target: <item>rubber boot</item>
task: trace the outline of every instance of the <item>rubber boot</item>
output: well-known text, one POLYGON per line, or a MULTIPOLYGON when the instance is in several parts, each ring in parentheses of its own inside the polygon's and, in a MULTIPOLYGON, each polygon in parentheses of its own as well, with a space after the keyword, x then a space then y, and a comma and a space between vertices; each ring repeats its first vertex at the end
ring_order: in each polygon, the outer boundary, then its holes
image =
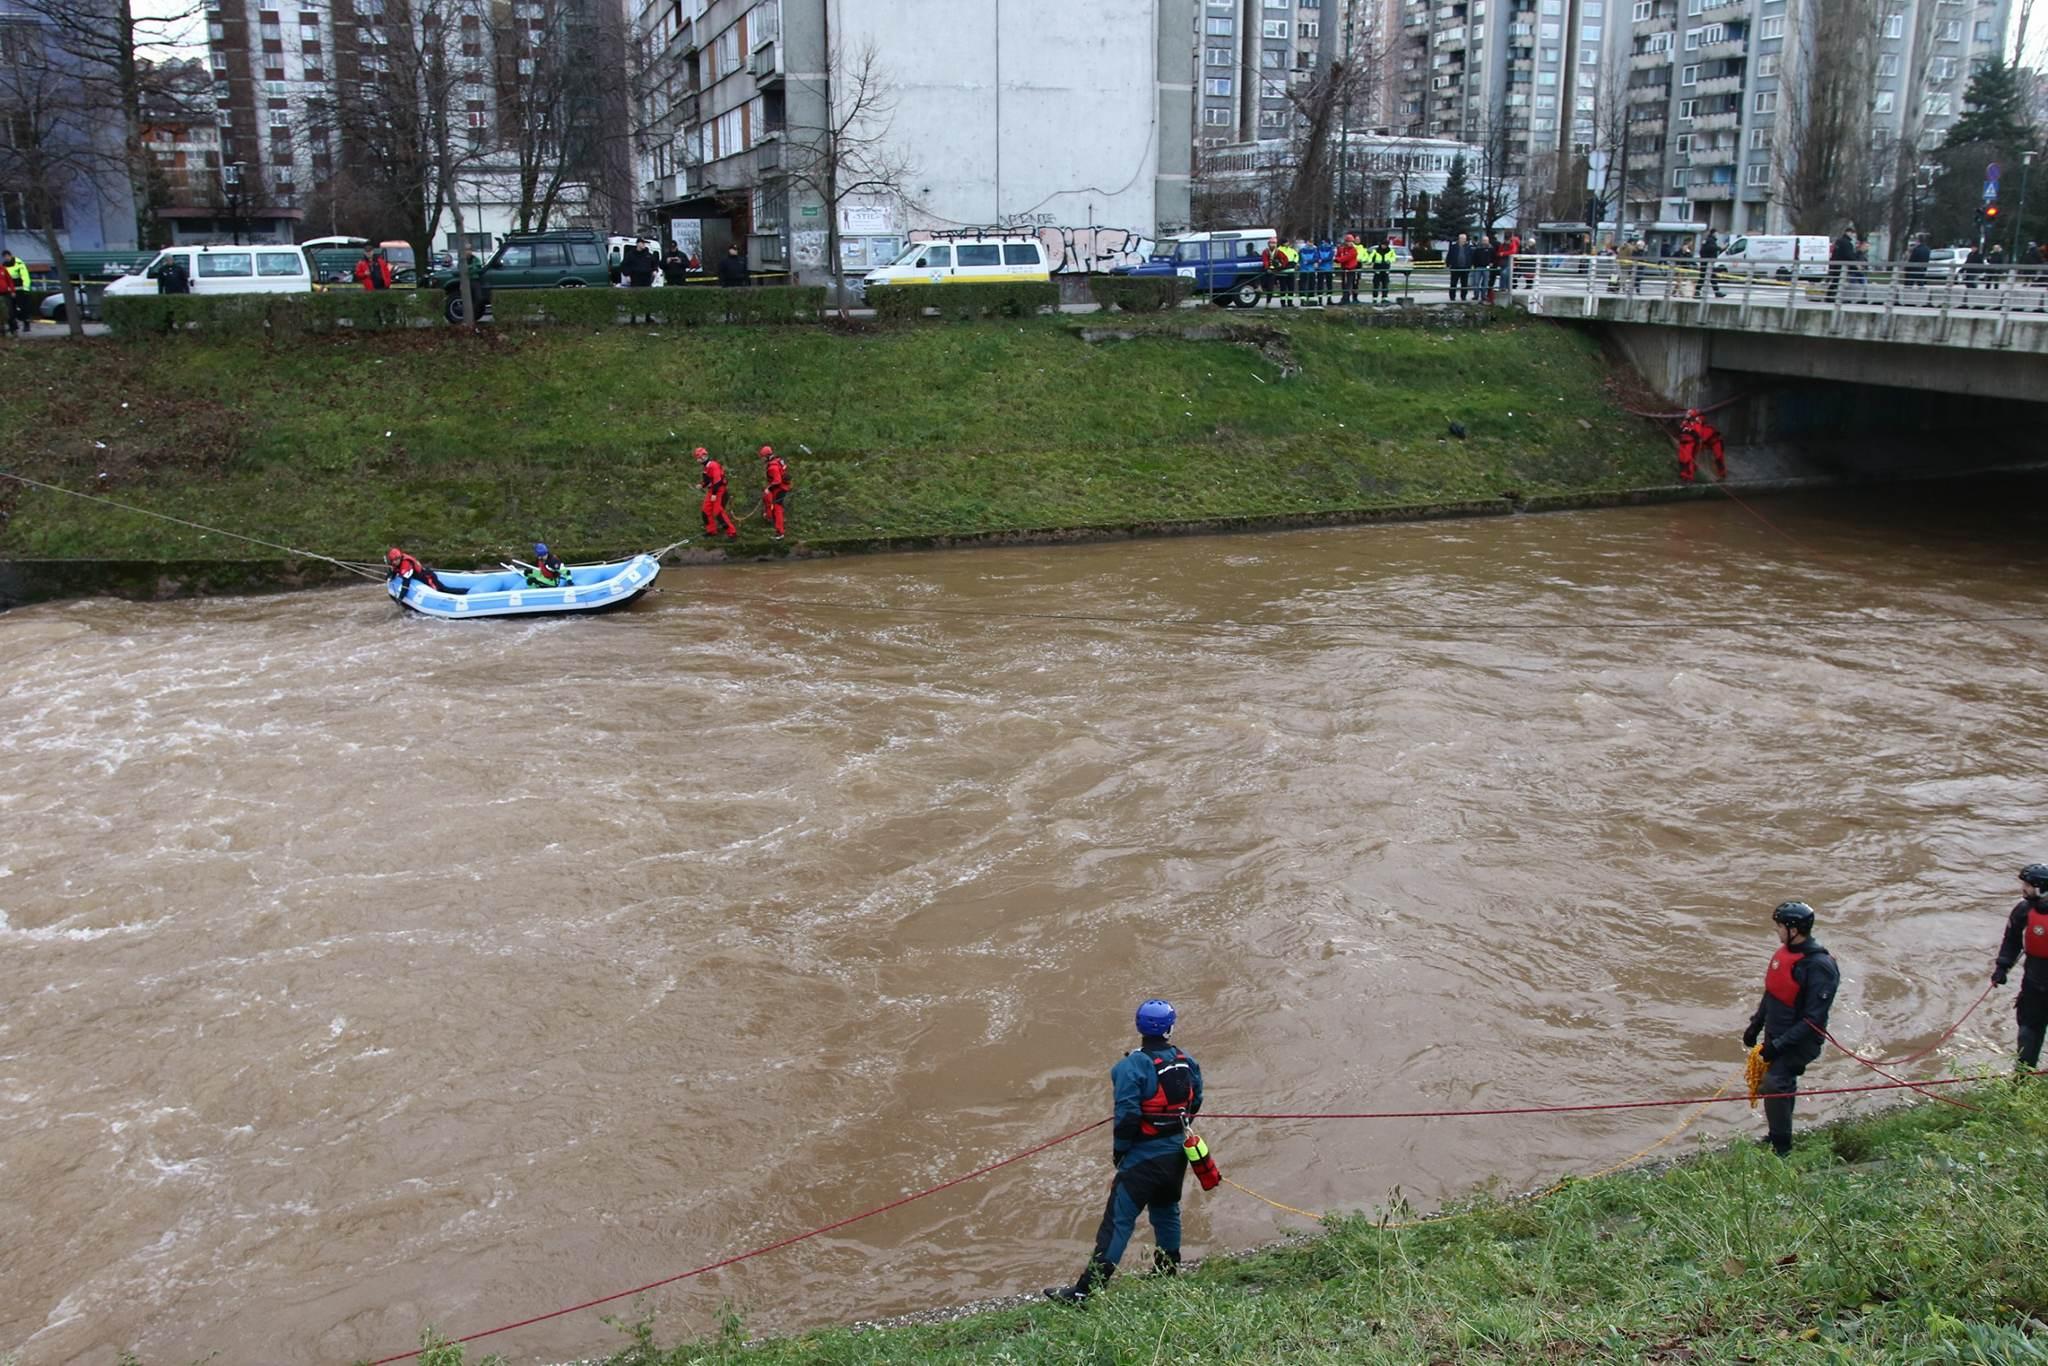
POLYGON ((1792 1146, 1792 1122, 1794 1099, 1788 1096, 1766 1098, 1762 1101, 1767 1123, 1768 1142, 1779 1157, 1789 1157, 1792 1146))
POLYGON ((1092 1294, 1106 1285, 1114 1273, 1116 1267, 1092 1257, 1075 1285, 1068 1287, 1050 1287, 1043 1292, 1048 1299, 1061 1303, 1078 1304, 1085 1302, 1092 1294))
POLYGON ((2017 1060, 2020 1070, 2032 1071, 2038 1068, 2044 1037, 2048 1031, 2038 1027, 2032 1028, 2020 1026, 2017 1033, 2018 1042, 2017 1060))
POLYGON ((1180 1255, 1178 1251, 1170 1251, 1155 1248, 1153 1260, 1154 1276, 1177 1276, 1180 1262, 1180 1255))

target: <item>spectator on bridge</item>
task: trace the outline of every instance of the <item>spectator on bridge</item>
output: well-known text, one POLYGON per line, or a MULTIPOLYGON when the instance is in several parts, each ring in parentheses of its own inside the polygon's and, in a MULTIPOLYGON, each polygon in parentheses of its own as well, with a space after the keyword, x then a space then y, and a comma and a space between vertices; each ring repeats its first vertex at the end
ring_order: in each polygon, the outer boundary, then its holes
POLYGON ((1485 303, 1492 304, 1494 296, 1494 278, 1495 244, 1493 236, 1489 231, 1473 248, 1473 270, 1479 282, 1470 293, 1482 297, 1485 303))
POLYGON ((1513 260, 1521 251, 1521 241, 1518 233, 1511 232, 1498 243, 1495 255, 1498 288, 1503 292, 1511 294, 1513 287, 1513 260))
POLYGON ((1699 255, 1704 271, 1703 289, 1710 288, 1716 297, 1726 297, 1718 282, 1716 260, 1724 249, 1711 226, 1700 245, 1699 255))
POLYGON ((1832 302, 1837 300, 1843 278, 1848 269, 1848 263, 1857 260, 1857 246, 1850 229, 1845 227, 1830 249, 1829 280, 1826 293, 1827 301, 1832 302))
POLYGON ((1635 294, 1637 289, 1637 278, 1641 261, 1645 254, 1645 246, 1641 240, 1632 238, 1620 245, 1616 252, 1618 284, 1620 291, 1629 295, 1635 294))
POLYGON ((1919 289, 1924 293, 1928 274, 1928 264, 1931 259, 1931 248, 1926 232, 1916 235, 1906 257, 1907 266, 1904 275, 1904 284, 1908 290, 1919 289))

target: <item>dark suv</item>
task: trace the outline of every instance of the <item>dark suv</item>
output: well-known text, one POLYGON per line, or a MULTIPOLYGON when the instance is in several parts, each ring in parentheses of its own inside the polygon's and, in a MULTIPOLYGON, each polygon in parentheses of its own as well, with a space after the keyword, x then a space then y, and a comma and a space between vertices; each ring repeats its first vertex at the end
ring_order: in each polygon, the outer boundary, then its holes
MULTIPOLYGON (((500 289, 601 287, 610 286, 604 235, 594 230, 565 230, 541 233, 509 235, 491 259, 478 270, 476 280, 480 310, 488 312, 491 292, 500 289)), ((459 277, 454 270, 436 271, 435 278, 447 293, 443 312, 451 323, 465 322, 459 277)))

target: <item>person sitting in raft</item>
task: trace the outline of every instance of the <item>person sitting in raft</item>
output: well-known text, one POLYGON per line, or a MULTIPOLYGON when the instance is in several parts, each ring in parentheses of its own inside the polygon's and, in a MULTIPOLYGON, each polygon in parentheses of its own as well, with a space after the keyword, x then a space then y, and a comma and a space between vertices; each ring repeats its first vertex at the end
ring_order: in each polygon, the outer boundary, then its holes
POLYGON ((528 587, 545 588, 569 585, 574 579, 558 557, 552 554, 545 543, 535 543, 534 548, 535 564, 525 570, 525 580, 528 587))
POLYGON ((417 581, 432 590, 455 595, 465 595, 468 589, 444 585, 433 569, 395 546, 387 550, 386 562, 390 569, 390 578, 400 581, 400 599, 413 582, 417 581))

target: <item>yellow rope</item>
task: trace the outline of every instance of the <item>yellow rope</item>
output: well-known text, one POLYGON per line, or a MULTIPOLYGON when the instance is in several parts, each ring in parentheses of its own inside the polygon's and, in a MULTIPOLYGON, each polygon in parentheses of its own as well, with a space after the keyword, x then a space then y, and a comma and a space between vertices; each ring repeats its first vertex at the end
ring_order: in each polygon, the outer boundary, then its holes
POLYGON ((1757 1108, 1765 1076, 1770 1065, 1762 1058, 1762 1045, 1759 1043, 1752 1046, 1745 1060, 1745 1076, 1748 1092, 1749 1103, 1752 1110, 1757 1108))
MULTIPOLYGON (((1575 1181, 1593 1180, 1613 1174, 1633 1165, 1676 1139, 1696 1122, 1698 1118, 1735 1083, 1730 1077, 1709 1097, 1691 1108, 1676 1126, 1642 1149, 1586 1176, 1568 1176, 1528 1196, 1522 1203, 1533 1203, 1560 1192, 1575 1181)), ((1324 1216, 1271 1199, 1227 1177, 1222 1177, 1223 1183, 1275 1209, 1320 1223, 1326 1221, 1324 1216)), ((1441 1223, 1490 1210, 1488 1206, 1471 1208, 1451 1214, 1440 1214, 1417 1219, 1379 1224, 1382 1229, 1401 1229, 1429 1223, 1441 1223)), ((1746 1073, 1753 1105, 1764 1066, 1759 1045, 1750 1055, 1746 1073)))

